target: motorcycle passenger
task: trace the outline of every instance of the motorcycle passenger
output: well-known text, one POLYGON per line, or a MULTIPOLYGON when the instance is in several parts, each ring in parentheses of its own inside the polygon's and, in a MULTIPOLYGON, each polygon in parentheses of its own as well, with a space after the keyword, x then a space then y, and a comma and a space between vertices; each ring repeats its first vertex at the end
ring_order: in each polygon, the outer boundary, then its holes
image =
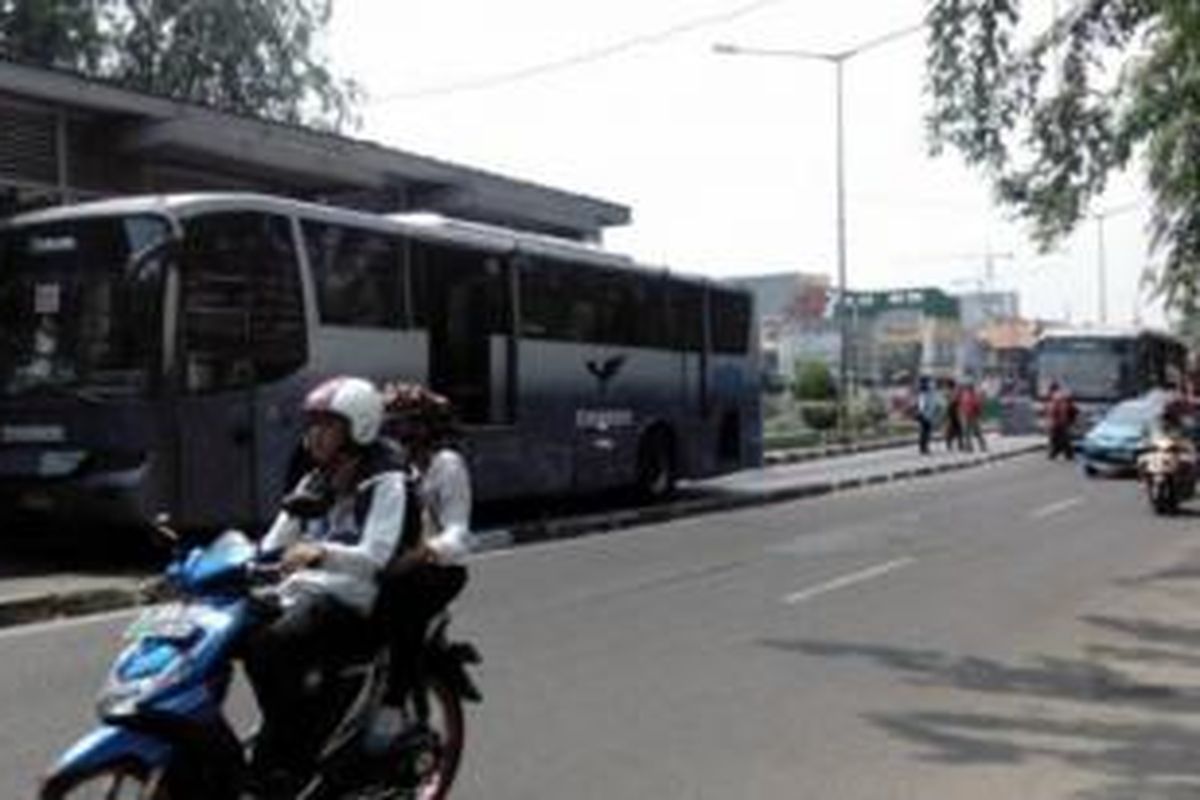
MULTIPOLYGON (((428 623, 462 591, 468 576, 461 562, 473 546, 470 525, 472 498, 469 470, 458 444, 460 438, 452 405, 445 397, 415 384, 397 384, 386 387, 387 407, 396 420, 398 438, 405 448, 420 510, 420 522, 407 527, 399 555, 386 570, 381 588, 380 611, 391 640, 392 677, 386 702, 393 709, 402 708, 405 694, 414 685, 419 667, 416 660, 428 623)), ((410 722, 396 716, 392 724, 400 728, 410 722)))
POLYGON ((371 382, 359 378, 341 377, 324 382, 309 393, 303 404, 307 425, 303 444, 315 467, 299 481, 262 542, 264 552, 281 550, 282 583, 277 587, 283 613, 249 634, 243 657, 264 721, 255 749, 252 775, 261 794, 288 796, 302 785, 323 731, 314 730, 313 716, 318 700, 311 684, 320 667, 333 663, 370 633, 369 622, 376 600, 378 575, 397 549, 406 506, 405 474, 399 453, 379 436, 384 411, 382 395, 371 382))

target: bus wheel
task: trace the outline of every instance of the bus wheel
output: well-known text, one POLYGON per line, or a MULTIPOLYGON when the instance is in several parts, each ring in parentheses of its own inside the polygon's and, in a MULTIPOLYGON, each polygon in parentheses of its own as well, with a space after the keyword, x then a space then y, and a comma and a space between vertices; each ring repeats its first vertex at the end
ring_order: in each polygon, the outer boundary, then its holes
POLYGON ((653 502, 664 500, 674 492, 676 479, 674 454, 671 434, 664 428, 654 428, 644 437, 639 449, 637 472, 637 490, 642 499, 653 502))

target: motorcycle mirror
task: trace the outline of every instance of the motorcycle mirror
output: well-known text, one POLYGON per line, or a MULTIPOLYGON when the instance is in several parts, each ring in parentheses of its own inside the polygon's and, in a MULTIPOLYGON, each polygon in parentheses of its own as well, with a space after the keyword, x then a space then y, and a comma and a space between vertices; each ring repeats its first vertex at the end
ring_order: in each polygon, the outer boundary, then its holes
POLYGON ((180 535, 174 529, 170 527, 170 514, 161 512, 154 517, 151 529, 156 535, 161 543, 172 548, 178 547, 182 539, 180 535))

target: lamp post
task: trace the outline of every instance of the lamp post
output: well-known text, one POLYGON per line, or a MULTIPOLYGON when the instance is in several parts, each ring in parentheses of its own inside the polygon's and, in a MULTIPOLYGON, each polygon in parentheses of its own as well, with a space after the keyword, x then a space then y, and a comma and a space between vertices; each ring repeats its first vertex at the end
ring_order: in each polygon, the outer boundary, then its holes
POLYGON ((1104 230, 1104 222, 1107 217, 1126 213, 1139 207, 1137 202, 1130 202, 1111 208, 1093 212, 1097 227, 1097 275, 1098 297, 1098 322, 1102 325, 1107 324, 1107 283, 1106 256, 1104 230))
POLYGON ((824 61, 834 66, 836 101, 836 230, 838 279, 837 308, 840 344, 838 408, 838 428, 843 437, 847 432, 848 364, 849 342, 846 273, 847 262, 846 245, 844 107, 844 86, 843 75, 845 63, 855 56, 923 29, 923 24, 917 24, 879 36, 847 49, 835 51, 814 51, 798 49, 778 49, 746 47, 725 43, 718 43, 713 46, 714 51, 723 55, 744 55, 782 57, 824 61))

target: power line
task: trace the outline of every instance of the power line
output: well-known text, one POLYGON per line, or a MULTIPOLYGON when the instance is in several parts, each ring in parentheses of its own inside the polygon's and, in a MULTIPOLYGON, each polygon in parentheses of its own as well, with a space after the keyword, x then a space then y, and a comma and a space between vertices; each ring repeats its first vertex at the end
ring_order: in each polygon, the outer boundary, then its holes
POLYGON ((637 48, 660 44, 670 39, 707 27, 726 23, 790 0, 757 0, 729 10, 698 17, 651 32, 637 35, 605 45, 571 55, 492 75, 383 95, 376 99, 367 101, 366 105, 379 105, 392 102, 427 98, 482 90, 531 79, 543 75, 611 58, 637 48))

